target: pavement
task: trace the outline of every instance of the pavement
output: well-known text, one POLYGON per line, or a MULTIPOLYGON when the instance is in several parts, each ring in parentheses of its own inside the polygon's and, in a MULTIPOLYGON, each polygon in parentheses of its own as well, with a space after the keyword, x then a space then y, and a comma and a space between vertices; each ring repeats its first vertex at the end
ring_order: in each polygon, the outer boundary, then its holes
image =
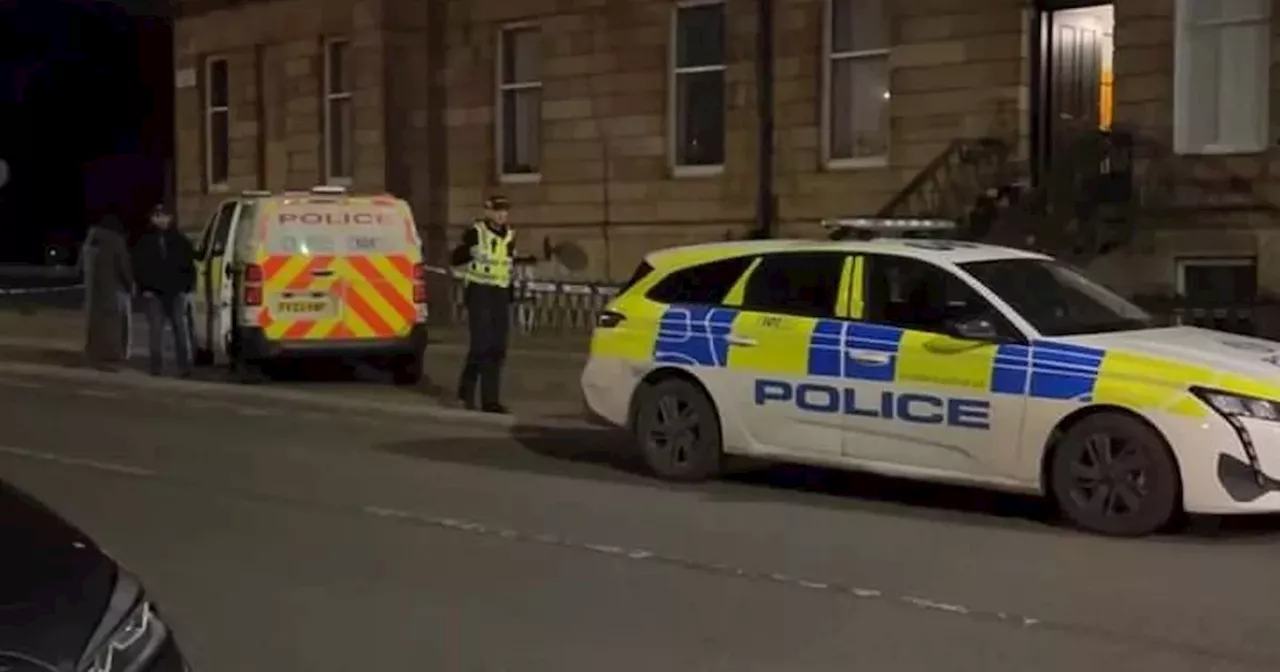
POLYGON ((621 437, 606 430, 519 420, 512 425, 485 424, 415 406, 373 405, 359 413, 343 412, 352 399, 270 386, 241 387, 0 361, 0 475, 53 505, 144 579, 174 625, 197 670, 307 670, 314 672, 412 668, 469 671, 886 671, 899 672, 1114 669, 1169 672, 1275 670, 1280 664, 1280 608, 1275 601, 1280 525, 1274 518, 1202 522, 1178 534, 1139 540, 1105 539, 1060 528, 1033 499, 801 468, 758 469, 699 486, 673 486, 639 475, 621 437))
MULTIPOLYGON (((457 407, 454 391, 466 355, 466 329, 433 326, 426 358, 426 379, 414 389, 394 387, 384 373, 361 365, 325 364, 276 370, 269 385, 282 389, 368 400, 377 403, 414 403, 446 408, 457 407)), ((512 411, 525 417, 581 417, 583 407, 579 392, 579 380, 587 348, 587 335, 530 335, 513 333, 503 380, 503 398, 512 411)), ((44 306, 29 310, 0 310, 0 359, 63 367, 83 366, 83 318, 81 312, 44 306)), ((146 368, 146 321, 139 316, 134 319, 134 353, 130 367, 137 372, 146 368)), ((225 368, 198 370, 199 380, 236 387, 225 368)))

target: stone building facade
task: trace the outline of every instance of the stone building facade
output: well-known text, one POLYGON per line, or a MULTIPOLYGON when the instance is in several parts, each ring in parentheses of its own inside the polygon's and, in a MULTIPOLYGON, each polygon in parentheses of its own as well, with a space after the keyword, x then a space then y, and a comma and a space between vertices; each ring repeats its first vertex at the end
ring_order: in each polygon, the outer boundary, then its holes
MULTIPOLYGON (((224 194, 243 189, 284 189, 337 181, 361 190, 387 190, 410 200, 434 256, 475 213, 485 194, 500 192, 512 199, 524 251, 549 257, 546 270, 588 278, 624 279, 645 251, 663 246, 747 235, 756 220, 758 175, 757 0, 176 0, 178 200, 184 222, 203 221, 224 194)), ((774 0, 774 180, 779 234, 813 236, 819 218, 875 212, 960 137, 1006 137, 1027 156, 1045 82, 1033 72, 1044 35, 1056 8, 1018 0, 774 0)), ((1223 50, 1249 36, 1252 51, 1222 56, 1238 75, 1230 86, 1195 69, 1209 57, 1180 55, 1187 0, 1116 0, 1097 31, 1104 58, 1106 118, 1138 126, 1155 141, 1193 153, 1210 153, 1253 181, 1262 197, 1271 197, 1276 127, 1269 113, 1277 88, 1269 40, 1276 29, 1269 0, 1258 0, 1252 16, 1211 19, 1238 31, 1199 50, 1223 50), (1238 108, 1242 100, 1260 106, 1260 116, 1233 118, 1262 124, 1256 134, 1236 133, 1234 146, 1204 135, 1227 124, 1203 119, 1238 108), (1238 65, 1249 58, 1263 70, 1251 81, 1238 65), (1207 98, 1220 103, 1208 111, 1177 107, 1207 98), (1253 97, 1231 97, 1230 88, 1246 88, 1253 97)), ((1232 283, 1251 272, 1262 285, 1280 288, 1280 264, 1259 264, 1280 242, 1256 217, 1214 217, 1210 223, 1142 233, 1129 246, 1098 263, 1099 271, 1134 290, 1171 290, 1184 279, 1188 256, 1229 270, 1232 283)))

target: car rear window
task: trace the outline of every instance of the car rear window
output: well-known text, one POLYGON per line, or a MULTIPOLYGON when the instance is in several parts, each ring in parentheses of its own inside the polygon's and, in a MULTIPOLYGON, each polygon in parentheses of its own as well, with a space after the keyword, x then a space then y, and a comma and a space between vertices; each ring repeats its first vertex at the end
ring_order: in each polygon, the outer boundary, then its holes
POLYGON ((698 265, 675 271, 658 282, 650 291, 647 296, 654 301, 671 304, 720 304, 733 286, 751 264, 753 257, 736 257, 698 265))

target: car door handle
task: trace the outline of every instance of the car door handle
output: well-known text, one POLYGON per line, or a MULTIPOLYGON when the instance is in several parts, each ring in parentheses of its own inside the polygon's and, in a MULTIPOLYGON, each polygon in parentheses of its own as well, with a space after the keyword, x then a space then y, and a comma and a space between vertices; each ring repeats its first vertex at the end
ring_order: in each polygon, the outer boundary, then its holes
POLYGON ((891 363, 891 355, 885 353, 858 351, 850 351, 848 354, 850 358, 857 362, 872 365, 882 365, 891 363))
POLYGON ((726 342, 732 345, 748 347, 757 345, 759 343, 754 339, 734 334, 729 334, 726 338, 726 342))

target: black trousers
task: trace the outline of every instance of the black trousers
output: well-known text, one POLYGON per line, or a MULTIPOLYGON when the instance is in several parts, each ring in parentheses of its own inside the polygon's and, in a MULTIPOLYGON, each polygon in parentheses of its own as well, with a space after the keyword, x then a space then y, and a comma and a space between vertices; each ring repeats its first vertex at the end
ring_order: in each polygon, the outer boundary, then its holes
POLYGON ((505 360, 509 334, 509 310, 511 303, 511 289, 473 283, 466 286, 465 295, 469 321, 469 349, 458 387, 458 395, 466 404, 474 403, 477 383, 479 383, 482 406, 497 406, 500 402, 500 387, 501 371, 505 360))

